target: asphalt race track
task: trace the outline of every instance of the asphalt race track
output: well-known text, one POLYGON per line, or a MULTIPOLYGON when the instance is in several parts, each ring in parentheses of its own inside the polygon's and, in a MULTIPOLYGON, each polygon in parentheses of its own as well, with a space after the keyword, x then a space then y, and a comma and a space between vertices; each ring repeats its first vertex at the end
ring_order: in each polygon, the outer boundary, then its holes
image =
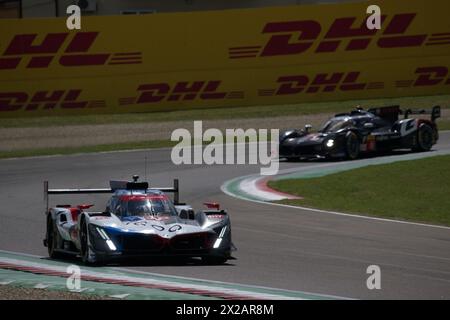
MULTIPOLYGON (((157 150, 0 160, 0 249, 46 256, 47 252, 42 243, 45 227, 43 196, 43 180, 50 180, 50 188, 81 187, 87 188, 107 187, 109 179, 129 179, 134 174, 140 174, 143 179, 146 171, 152 186, 171 186, 173 178, 180 178, 181 199, 199 209, 204 201, 217 201, 231 213, 234 243, 239 249, 234 254, 236 259, 223 266, 181 265, 124 265, 120 266, 149 272, 255 285, 355 298, 414 299, 450 299, 450 229, 357 218, 268 205, 244 201, 230 197, 221 192, 220 187, 224 181, 240 176, 257 173, 260 168, 255 166, 174 166, 170 160, 170 149, 157 150), (366 286, 366 268, 373 264, 381 266, 381 290, 368 290, 366 286), (145 170, 145 156, 149 161, 145 170)), ((97 209, 102 210, 107 196, 94 196, 51 199, 51 203, 97 203, 97 209)), ((439 150, 450 149, 450 132, 443 132, 439 143, 434 149, 439 150)), ((281 163, 280 169, 308 165, 312 163, 281 163)))

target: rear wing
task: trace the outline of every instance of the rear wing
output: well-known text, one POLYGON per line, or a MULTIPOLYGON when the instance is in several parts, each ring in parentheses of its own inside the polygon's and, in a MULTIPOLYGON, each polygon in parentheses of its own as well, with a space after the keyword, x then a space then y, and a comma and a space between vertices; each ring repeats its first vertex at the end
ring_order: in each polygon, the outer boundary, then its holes
MULTIPOLYGON (((120 182, 115 181, 110 183, 113 187, 109 188, 77 189, 50 189, 48 181, 44 181, 44 193, 45 213, 47 213, 49 208, 49 195, 56 195, 79 194, 107 194, 114 193, 117 188, 114 187, 120 182)), ((174 193, 174 199, 173 201, 175 205, 179 205, 179 179, 174 179, 173 183, 173 187, 149 187, 147 182, 123 182, 127 186, 123 188, 129 190, 134 190, 151 189, 158 190, 167 193, 174 193)))
POLYGON ((397 122, 399 115, 404 115, 405 119, 412 115, 427 115, 427 114, 431 115, 431 121, 435 123, 435 120, 441 116, 440 106, 434 106, 431 110, 419 109, 409 109, 403 110, 397 105, 392 105, 394 106, 389 106, 369 109, 368 112, 369 112, 391 122, 397 122))
POLYGON ((440 106, 434 106, 431 110, 419 109, 415 110, 411 109, 408 109, 404 111, 404 115, 405 119, 409 117, 409 115, 416 115, 427 114, 431 115, 431 121, 434 122, 435 122, 436 119, 441 117, 441 110, 440 106))

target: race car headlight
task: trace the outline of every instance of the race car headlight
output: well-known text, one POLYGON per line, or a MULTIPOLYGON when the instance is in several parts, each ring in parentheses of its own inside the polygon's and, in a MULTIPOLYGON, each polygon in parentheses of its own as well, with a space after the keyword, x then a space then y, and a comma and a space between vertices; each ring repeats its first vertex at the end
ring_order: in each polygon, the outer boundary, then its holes
POLYGON ((113 251, 117 250, 116 246, 114 244, 111 240, 106 240, 106 242, 110 250, 113 251))
POLYGON ((326 141, 326 145, 328 148, 332 148, 334 145, 334 141, 333 139, 329 139, 326 141))
POLYGON ((223 226, 225 227, 222 227, 220 233, 218 234, 218 238, 216 240, 213 246, 214 249, 216 249, 220 247, 222 240, 225 235, 226 229, 227 231, 227 226, 223 226))
POLYGON ((214 250, 215 249, 219 248, 222 241, 222 238, 218 238, 215 242, 213 246, 214 250))
POLYGON ((105 242, 110 251, 115 251, 118 249, 117 248, 104 229, 98 226, 93 225, 89 225, 90 231, 90 235, 94 237, 93 241, 95 247, 102 248, 104 250, 107 248, 104 246, 105 242))

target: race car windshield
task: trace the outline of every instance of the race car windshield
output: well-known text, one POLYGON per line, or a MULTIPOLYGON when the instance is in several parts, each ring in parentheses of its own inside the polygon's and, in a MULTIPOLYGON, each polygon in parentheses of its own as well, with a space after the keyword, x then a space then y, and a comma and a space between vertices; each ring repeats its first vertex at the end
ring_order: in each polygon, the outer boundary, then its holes
POLYGON ((170 201, 166 199, 140 199, 138 200, 134 200, 128 201, 127 207, 127 211, 122 216, 153 216, 157 217, 166 216, 176 216, 176 210, 170 201))
POLYGON ((326 122, 319 131, 320 132, 335 132, 341 129, 349 127, 355 124, 353 122, 350 118, 342 118, 340 119, 332 119, 326 122))

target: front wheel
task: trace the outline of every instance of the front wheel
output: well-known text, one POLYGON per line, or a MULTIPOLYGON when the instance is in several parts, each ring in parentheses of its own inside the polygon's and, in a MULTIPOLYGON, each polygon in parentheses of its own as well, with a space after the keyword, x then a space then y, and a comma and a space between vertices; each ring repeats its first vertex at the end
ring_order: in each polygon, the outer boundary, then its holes
POLYGON ((351 160, 357 159, 359 155, 360 149, 360 145, 358 137, 355 133, 350 131, 346 134, 345 139, 345 150, 347 158, 351 160))
POLYGON ((84 218, 81 222, 80 227, 79 238, 80 236, 80 252, 81 258, 83 263, 87 265, 95 265, 97 264, 97 260, 94 253, 92 251, 89 244, 89 241, 88 226, 84 218))

